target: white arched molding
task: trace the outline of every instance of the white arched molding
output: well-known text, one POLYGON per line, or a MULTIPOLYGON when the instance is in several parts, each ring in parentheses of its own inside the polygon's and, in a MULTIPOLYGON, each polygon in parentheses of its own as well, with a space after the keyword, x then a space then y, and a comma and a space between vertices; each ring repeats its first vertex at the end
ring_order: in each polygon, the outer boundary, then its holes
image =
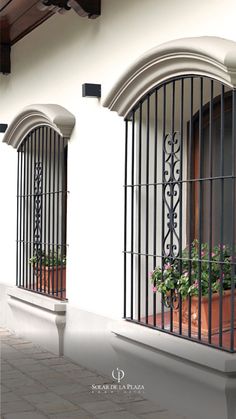
POLYGON ((33 129, 39 126, 45 125, 49 126, 59 133, 63 138, 69 139, 72 131, 75 124, 75 119, 74 115, 60 105, 52 104, 41 104, 39 105, 32 105, 25 107, 22 111, 18 113, 10 124, 4 136, 2 141, 15 148, 18 148, 21 143, 28 133, 33 129))
POLYGON ((135 104, 141 97, 155 86, 168 79, 182 75, 193 74, 207 76, 218 80, 232 87, 236 87, 236 42, 216 37, 197 37, 193 38, 186 38, 180 39, 163 44, 150 50, 138 59, 126 72, 115 85, 102 104, 122 116, 126 116, 135 104))

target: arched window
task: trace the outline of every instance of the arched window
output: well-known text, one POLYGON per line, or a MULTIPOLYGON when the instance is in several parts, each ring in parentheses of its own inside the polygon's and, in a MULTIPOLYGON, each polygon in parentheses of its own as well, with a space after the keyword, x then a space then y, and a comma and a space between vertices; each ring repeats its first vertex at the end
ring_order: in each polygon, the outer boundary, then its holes
POLYGON ((18 149, 17 209, 17 286, 63 299, 66 298, 66 212, 67 190, 67 141, 54 130, 47 126, 39 126, 30 132, 21 143, 18 149))
POLYGON ((153 88, 140 98, 126 116, 125 183, 124 187, 125 193, 125 301, 124 314, 125 318, 134 322, 232 351, 235 350, 234 330, 236 317, 235 290, 236 231, 235 226, 235 192, 236 132, 235 128, 236 92, 229 86, 209 77, 191 74, 176 77, 161 83, 153 88))
POLYGON ((17 149, 18 155, 17 182, 17 238, 16 261, 16 286, 60 299, 66 299, 66 224, 67 202, 67 145, 75 123, 74 115, 59 105, 49 104, 47 105, 31 105, 19 112, 9 126, 2 141, 17 149))
POLYGON ((147 51, 127 70, 106 97, 104 105, 125 118, 126 128, 124 205, 125 209, 124 250, 124 319, 232 352, 236 352, 235 249, 235 203, 236 77, 236 43, 230 40, 214 37, 197 37, 173 40, 147 51))

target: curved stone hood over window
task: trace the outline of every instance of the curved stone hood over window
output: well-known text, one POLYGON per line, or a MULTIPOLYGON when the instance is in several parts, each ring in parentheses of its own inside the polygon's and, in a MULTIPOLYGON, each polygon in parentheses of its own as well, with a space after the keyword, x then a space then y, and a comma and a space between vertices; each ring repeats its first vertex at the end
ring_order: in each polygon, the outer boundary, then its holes
POLYGON ((213 78, 232 87, 236 87, 236 42, 218 37, 196 37, 194 38, 184 38, 165 43, 148 51, 135 62, 125 73, 115 85, 108 95, 103 104, 111 110, 116 111, 122 116, 126 116, 134 104, 146 93, 152 88, 165 80, 182 75, 191 74, 201 75, 213 78))
POLYGON ((2 141, 15 148, 18 148, 20 144, 27 134, 33 129, 37 127, 42 125, 46 125, 52 128, 57 132, 64 138, 70 138, 73 128, 75 124, 75 119, 74 115, 60 105, 52 104, 41 104, 37 105, 32 105, 25 107, 22 111, 18 113, 10 124, 4 136, 2 141))

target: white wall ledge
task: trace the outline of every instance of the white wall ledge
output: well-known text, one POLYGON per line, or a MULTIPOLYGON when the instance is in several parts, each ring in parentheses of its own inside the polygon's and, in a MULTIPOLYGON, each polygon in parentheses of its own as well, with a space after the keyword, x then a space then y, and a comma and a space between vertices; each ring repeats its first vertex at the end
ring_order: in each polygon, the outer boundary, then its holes
POLYGON ((119 338, 126 339, 134 343, 140 344, 145 346, 149 349, 164 353, 168 355, 190 363, 217 371, 219 373, 236 376, 236 353, 233 354, 193 342, 159 331, 150 328, 135 324, 125 320, 114 322, 111 325, 111 331, 119 338))
POLYGON ((63 355, 64 351, 64 331, 66 323, 66 313, 67 303, 59 301, 49 297, 22 289, 15 287, 11 287, 7 289, 8 301, 8 305, 11 311, 12 317, 12 329, 14 330, 20 335, 41 345, 49 350, 58 354, 59 355, 63 355))
POLYGON ((67 311, 66 310, 67 303, 56 300, 50 297, 49 297, 22 289, 16 287, 8 288, 7 295, 10 297, 35 306, 58 314, 63 314, 67 311))

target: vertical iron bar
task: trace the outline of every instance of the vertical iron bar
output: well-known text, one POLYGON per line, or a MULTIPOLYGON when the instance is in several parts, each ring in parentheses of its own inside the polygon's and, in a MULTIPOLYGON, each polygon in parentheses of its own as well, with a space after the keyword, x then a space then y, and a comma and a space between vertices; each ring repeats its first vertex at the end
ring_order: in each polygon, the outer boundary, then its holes
POLYGON ((235 169, 236 147, 236 90, 233 88, 232 95, 232 193, 232 241, 231 248, 232 246, 231 265, 231 306, 230 329, 230 349, 233 353, 235 349, 234 346, 234 338, 235 330, 234 332, 235 312, 234 314, 235 308, 235 169))
MULTIPOLYGON (((39 229, 40 227, 40 235, 38 245, 39 250, 40 248, 40 265, 39 263, 40 276, 39 291, 42 292, 42 217, 42 196, 41 185, 41 181, 39 178, 39 183, 38 198, 39 202, 40 218, 39 229)), ((41 158, 41 135, 42 127, 39 127, 36 132, 37 132, 37 136, 38 154, 38 164, 40 168, 41 158)), ((41 172, 38 176, 42 175, 41 172)))
MULTIPOLYGON (((65 213, 62 219, 61 226, 61 252, 63 257, 66 257, 66 233, 67 211, 67 192, 68 194, 67 187, 67 154, 68 150, 65 138, 63 137, 61 143, 62 141, 62 150, 63 162, 62 175, 61 184, 63 185, 62 190, 64 189, 64 191, 62 194, 62 209, 64 208, 65 213), (63 235, 63 229, 65 229, 64 238, 63 235), (63 248, 63 253, 62 251, 63 248)), ((62 286, 63 289, 61 293, 61 298, 66 298, 66 281, 65 279, 65 288, 62 286)), ((63 283, 62 279, 64 276, 62 269, 66 269, 61 260, 61 284, 63 285, 63 283)), ((66 271, 65 270, 65 275, 66 275, 66 271)))
MULTIPOLYGON (((203 185, 201 179, 199 182, 199 204, 198 208, 199 212, 198 229, 199 242, 198 255, 198 340, 201 340, 201 319, 202 315, 201 311, 202 289, 201 281, 202 273, 202 261, 201 263, 202 255, 202 199, 203 191, 202 189, 203 185)), ((199 178, 202 179, 202 167, 203 163, 202 148, 202 119, 203 97, 203 76, 200 79, 200 98, 199 121, 199 178)))
MULTIPOLYGON (((34 257, 35 255, 35 245, 36 247, 34 231, 35 225, 35 198, 34 181, 34 177, 36 162, 36 134, 35 129, 32 133, 33 154, 33 159, 32 178, 32 187, 33 203, 32 201, 33 207, 33 214, 32 212, 33 218, 32 232, 33 252, 34 257)), ((37 260, 35 265, 34 263, 33 270, 33 290, 37 289, 38 273, 38 264, 37 260)))
MULTIPOLYGON (((153 202, 154 208, 153 217, 153 256, 154 254, 153 261, 153 270, 155 269, 156 265, 157 243, 157 184, 156 186, 157 180, 157 159, 158 143, 157 145, 158 137, 158 92, 156 88, 155 93, 155 104, 154 119, 155 117, 154 126, 154 193, 153 202)), ((154 291, 153 296, 153 325, 156 326, 156 294, 154 291)))
MULTIPOLYGON (((188 206, 189 204, 188 224, 189 224, 188 228, 189 230, 188 235, 189 257, 189 270, 188 274, 189 278, 189 288, 192 282, 191 275, 192 265, 191 261, 192 255, 191 257, 192 250, 191 252, 192 246, 192 216, 193 212, 192 193, 192 184, 191 179, 193 179, 193 163, 194 165, 193 158, 193 76, 190 79, 190 110, 189 133, 189 160, 188 158, 189 164, 189 179, 188 183, 189 189, 189 201, 188 206)), ((188 303, 188 337, 192 338, 191 337, 191 297, 189 294, 188 303)))
POLYGON ((29 252, 28 253, 29 243, 29 239, 28 235, 29 231, 29 186, 29 145, 30 137, 28 134, 26 142, 26 215, 25 213, 26 221, 26 241, 25 245, 26 249, 26 288, 29 288, 28 278, 29 266, 29 256, 28 258, 29 252))
MULTIPOLYGON (((33 140, 32 134, 31 132, 29 137, 30 145, 30 184, 29 191, 30 197, 29 195, 30 200, 29 217, 29 233, 30 243, 29 245, 30 259, 33 255, 33 249, 32 251, 33 246, 32 231, 33 231, 32 224, 32 218, 33 204, 32 206, 33 194, 32 186, 33 184, 32 180, 33 178, 33 148, 32 144, 33 140)), ((29 288, 32 289, 32 271, 33 273, 33 283, 34 281, 34 270, 32 266, 30 266, 29 288)))
MULTIPOLYGON (((51 245, 50 247, 51 241, 51 191, 52 193, 51 184, 51 170, 52 150, 52 130, 49 128, 47 128, 47 135, 49 138, 49 152, 48 171, 48 256, 50 259, 51 251, 51 245)), ((48 294, 52 293, 51 292, 51 286, 49 276, 50 267, 48 265, 48 279, 47 284, 48 294)))
POLYGON ((19 198, 20 190, 20 151, 18 148, 17 153, 18 153, 17 156, 17 217, 16 236, 16 286, 20 285, 19 282, 19 256, 18 258, 20 242, 19 241, 19 204, 20 196, 19 198))
POLYGON ((208 302, 208 342, 211 343, 212 339, 212 282, 211 278, 212 272, 212 225, 213 207, 212 203, 213 197, 213 184, 212 180, 213 172, 213 161, 212 157, 213 149, 213 133, 212 129, 213 121, 213 108, 214 86, 214 80, 211 79, 210 84, 210 92, 209 115, 209 162, 208 162, 210 182, 209 185, 210 190, 209 193, 209 237, 208 241, 209 245, 209 269, 208 267, 209 275, 209 279, 208 302))
POLYGON ((141 313, 141 270, 142 266, 141 255, 140 256, 141 250, 141 220, 142 216, 141 211, 141 192, 142 170, 142 102, 140 102, 139 107, 139 164, 138 185, 139 183, 138 192, 138 321, 140 321, 141 313))
MULTIPOLYGON (((47 190, 47 180, 48 160, 47 156, 48 154, 48 133, 47 135, 48 128, 44 125, 43 132, 43 137, 44 157, 44 195, 43 193, 44 199, 44 225, 43 223, 44 229, 44 240, 43 252, 44 256, 46 256, 47 248, 46 249, 47 235, 47 201, 48 197, 47 190)), ((44 279, 44 287, 43 291, 45 295, 46 291, 46 266, 44 262, 44 268, 43 266, 44 272, 43 271, 44 279)))
POLYGON ((59 195, 58 204, 60 206, 61 212, 61 223, 59 226, 61 236, 60 241, 60 247, 59 244, 59 240, 58 242, 58 246, 60 249, 61 262, 60 265, 60 284, 61 288, 60 291, 60 298, 62 299, 66 297, 65 292, 67 291, 65 290, 66 284, 66 264, 64 267, 63 263, 63 259, 65 256, 65 254, 62 243, 63 239, 63 228, 65 227, 64 223, 66 223, 66 213, 64 219, 63 204, 63 199, 64 195, 63 188, 63 179, 65 166, 64 163, 64 139, 60 137, 59 145, 60 145, 59 149, 60 157, 59 182, 58 180, 59 189, 62 191, 59 195), (60 204, 60 197, 61 199, 61 207, 60 204), (64 272, 65 269, 65 274, 64 272))
POLYGON ((135 135, 134 137, 135 121, 135 114, 133 110, 132 117, 132 140, 131 161, 131 212, 131 267, 130 265, 131 271, 131 287, 130 294, 131 304, 130 309, 131 319, 133 319, 133 311, 134 289, 134 257, 133 253, 134 251, 134 185, 134 143, 135 135))
MULTIPOLYGON (((37 242, 35 242, 35 227, 36 223, 35 206, 35 202, 36 198, 35 193, 35 180, 33 177, 34 182, 33 183, 33 191, 34 197, 33 206, 34 210, 33 221, 33 248, 35 253, 36 245, 37 247, 37 242)), ((34 157, 33 176, 35 177, 36 164, 37 160, 37 144, 36 131, 35 129, 33 133, 34 145, 34 157)), ((37 258, 36 263, 34 267, 34 274, 35 278, 33 287, 34 291, 35 289, 38 290, 38 255, 36 251, 36 256, 37 258)))
MULTIPOLYGON (((180 162, 179 185, 179 198, 180 202, 179 219, 179 256, 180 260, 179 267, 180 275, 182 275, 182 256, 183 236, 183 231, 182 233, 183 225, 182 221, 183 213, 183 182, 182 184, 183 176, 183 145, 184 147, 183 140, 183 129, 184 107, 184 80, 182 77, 180 87, 180 162)), ((182 332, 182 299, 180 294, 179 296, 179 333, 181 336, 182 332)))
MULTIPOLYGON (((62 293, 62 282, 59 283, 59 268, 58 264, 59 250, 59 204, 59 196, 60 184, 59 180, 61 163, 60 148, 60 137, 58 133, 57 135, 57 185, 56 190, 57 188, 57 193, 56 198, 57 196, 56 211, 56 221, 57 225, 56 228, 56 255, 57 259, 56 272, 56 293, 57 297, 60 289, 62 293), (60 283, 60 288, 59 286, 60 283)), ((62 258, 62 253, 61 256, 62 258)))
MULTIPOLYGON (((42 227, 42 209, 43 203, 42 184, 42 179, 40 179, 40 204, 40 292, 42 292, 42 280, 43 282, 42 273, 42 227)), ((43 176, 43 151, 42 136, 43 127, 39 127, 38 130, 38 148, 39 146, 38 155, 38 160, 40 164, 41 162, 41 167, 42 173, 41 171, 41 176, 43 176), (41 150, 42 147, 42 152, 41 150)))
POLYGON ((19 151, 21 156, 20 157, 20 217, 19 215, 20 220, 20 224, 19 247, 19 282, 20 288, 23 284, 22 283, 22 196, 23 190, 22 192, 23 173, 23 142, 20 146, 19 151))
POLYGON ((53 135, 53 174, 52 178, 53 182, 52 189, 52 200, 53 198, 52 205, 52 292, 53 296, 55 292, 55 277, 54 273, 55 267, 54 261, 55 247, 55 175, 56 167, 55 169, 56 159, 56 133, 54 130, 53 135))
MULTIPOLYGON (((60 194, 58 192, 58 206, 60 206, 61 212, 61 226, 59 223, 58 229, 61 230, 60 235, 61 233, 60 246, 59 243, 59 237, 58 240, 58 248, 60 248, 61 263, 60 264, 60 297, 62 300, 64 296, 65 298, 65 285, 66 287, 65 280, 62 279, 65 278, 66 272, 64 274, 64 270, 67 267, 63 265, 63 259, 65 255, 62 244, 63 236, 63 228, 65 227, 64 222, 66 223, 66 219, 63 215, 63 184, 64 162, 64 139, 59 137, 58 136, 59 143, 59 147, 58 151, 60 155, 59 162, 59 172, 58 185, 58 189, 62 191, 60 194), (61 207, 60 204, 60 196, 61 198, 61 207)), ((66 217, 66 213, 65 216, 66 217)))
MULTIPOLYGON (((171 211, 170 218, 170 246, 171 264, 174 263, 174 208, 174 200, 175 182, 174 184, 175 179, 174 170, 175 170, 174 161, 174 152, 175 130, 175 81, 173 81, 172 84, 171 110, 171 170, 170 168, 171 176, 170 193, 171 197, 170 202, 170 213, 171 211)), ((170 330, 172 333, 173 329, 173 307, 171 303, 170 308, 170 330)))
MULTIPOLYGON (((163 104, 162 102, 163 107, 162 112, 163 112, 162 131, 163 138, 162 141, 162 253, 161 251, 162 257, 162 274, 163 272, 165 261, 165 250, 164 246, 165 228, 165 188, 166 190, 165 183, 165 139, 166 133, 165 135, 166 127, 166 84, 164 84, 163 89, 163 104)), ((163 330, 165 327, 165 321, 164 314, 165 316, 164 307, 164 302, 163 297, 162 295, 161 304, 161 326, 163 330)))
POLYGON ((127 176, 128 156, 128 120, 125 120, 125 160, 124 181, 124 318, 126 318, 126 310, 127 284, 127 253, 126 255, 127 248, 127 176))
POLYGON ((22 215, 23 221, 23 225, 22 244, 22 248, 23 246, 22 253, 22 257, 23 261, 22 265, 23 281, 23 285, 24 289, 26 285, 25 276, 26 278, 25 272, 26 268, 25 253, 25 243, 26 239, 25 234, 25 221, 26 210, 25 206, 26 198, 26 153, 26 147, 27 137, 25 138, 23 142, 23 159, 24 163, 23 172, 23 180, 22 178, 23 186, 23 190, 22 203, 23 207, 22 211, 23 211, 22 215))
POLYGON ((224 85, 222 85, 221 92, 221 107, 220 124, 221 126, 220 141, 220 186, 221 184, 220 191, 220 212, 221 216, 220 235, 220 282, 219 305, 219 346, 222 347, 222 337, 223 317, 222 319, 223 313, 223 266, 224 268, 223 261, 223 246, 224 234, 223 236, 224 230, 224 85))
POLYGON ((145 260, 146 259, 145 263, 146 267, 146 281, 145 292, 146 308, 145 312, 146 318, 145 320, 147 325, 148 323, 149 305, 149 271, 148 267, 149 257, 148 258, 149 250, 149 158, 150 126, 150 97, 148 94, 147 98, 147 102, 146 129, 146 244, 145 248, 146 254, 145 260))
POLYGON ((41 153, 41 158, 42 170, 41 177, 42 175, 41 184, 41 234, 41 264, 40 268, 41 280, 40 292, 44 292, 45 282, 45 277, 44 273, 45 269, 45 262, 43 265, 42 260, 42 255, 44 254, 43 250, 44 244, 43 246, 44 240, 43 232, 44 228, 43 219, 45 197, 43 188, 44 182, 43 173, 44 175, 44 165, 45 167, 44 158, 44 126, 39 127, 40 133, 41 153))

